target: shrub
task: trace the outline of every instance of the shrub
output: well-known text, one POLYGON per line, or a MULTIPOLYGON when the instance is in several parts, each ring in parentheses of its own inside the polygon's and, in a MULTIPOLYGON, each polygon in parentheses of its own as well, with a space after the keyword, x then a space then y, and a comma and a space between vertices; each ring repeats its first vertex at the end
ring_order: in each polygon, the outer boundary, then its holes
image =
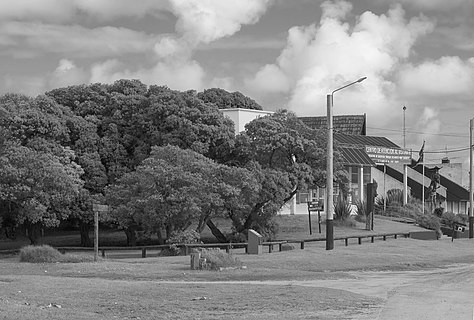
POLYGON ((446 226, 452 227, 454 223, 459 223, 466 224, 466 222, 461 215, 457 215, 452 212, 447 212, 443 213, 440 220, 441 224, 448 225, 446 226))
POLYGON ((437 233, 438 238, 440 238, 442 234, 441 230, 441 226, 440 219, 436 216, 432 214, 427 214, 429 215, 421 215, 417 217, 416 222, 417 222, 419 226, 426 228, 426 229, 435 230, 437 233))
POLYGON ((242 267, 241 261, 231 254, 223 251, 219 249, 201 249, 201 258, 206 259, 206 264, 208 269, 213 270, 218 270, 221 268, 238 267, 242 267))
POLYGON ((343 227, 355 227, 356 225, 356 223, 352 217, 349 217, 343 220, 334 220, 334 226, 343 227))
POLYGON ((334 208, 334 220, 344 220, 348 218, 351 214, 352 208, 350 202, 346 198, 339 196, 334 208))
POLYGON ((361 201, 360 199, 356 199, 355 203, 357 210, 357 214, 355 218, 356 221, 362 222, 366 222, 367 216, 367 206, 365 201, 361 201))
POLYGON ((200 243, 200 234, 194 230, 187 230, 181 231, 173 232, 167 241, 170 245, 169 250, 161 251, 166 255, 179 255, 183 254, 182 249, 177 245, 182 244, 200 243))
POLYGON ((25 247, 21 248, 20 253, 20 262, 41 263, 53 263, 57 262, 70 263, 74 263, 89 262, 93 261, 94 257, 90 255, 84 255, 62 254, 56 249, 48 245, 36 246, 30 245, 25 247))
POLYGON ((57 262, 61 261, 62 254, 57 250, 48 245, 34 246, 30 245, 25 247, 21 248, 20 253, 20 261, 23 262, 41 263, 50 262, 57 262))

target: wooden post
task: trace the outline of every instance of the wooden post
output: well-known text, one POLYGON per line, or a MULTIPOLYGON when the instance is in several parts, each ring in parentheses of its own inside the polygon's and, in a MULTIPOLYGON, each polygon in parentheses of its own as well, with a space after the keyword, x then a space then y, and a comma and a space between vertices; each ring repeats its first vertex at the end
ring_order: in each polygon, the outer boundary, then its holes
POLYGON ((98 260, 98 256, 99 238, 99 234, 98 215, 99 211, 98 210, 94 210, 94 261, 96 261, 98 260))
POLYGON ((374 210, 375 188, 375 184, 373 183, 368 183, 367 186, 366 202, 367 206, 366 228, 366 230, 373 230, 373 220, 374 210))

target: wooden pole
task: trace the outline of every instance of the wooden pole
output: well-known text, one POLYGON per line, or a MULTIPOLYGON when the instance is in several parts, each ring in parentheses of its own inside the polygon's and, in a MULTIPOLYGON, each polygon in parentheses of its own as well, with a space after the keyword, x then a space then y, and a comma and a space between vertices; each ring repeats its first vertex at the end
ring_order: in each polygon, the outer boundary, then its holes
POLYGON ((94 261, 96 261, 98 260, 98 256, 99 238, 99 231, 98 212, 99 214, 98 210, 95 210, 94 213, 94 261))

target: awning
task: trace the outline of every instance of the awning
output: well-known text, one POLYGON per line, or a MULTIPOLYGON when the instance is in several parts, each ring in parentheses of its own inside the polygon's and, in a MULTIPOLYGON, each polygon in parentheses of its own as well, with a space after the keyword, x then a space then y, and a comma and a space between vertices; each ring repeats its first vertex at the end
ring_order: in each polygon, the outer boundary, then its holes
POLYGON ((374 166, 376 165, 367 154, 365 151, 365 148, 357 148, 341 147, 337 147, 337 152, 338 150, 341 154, 343 159, 343 164, 345 165, 370 166, 374 166))

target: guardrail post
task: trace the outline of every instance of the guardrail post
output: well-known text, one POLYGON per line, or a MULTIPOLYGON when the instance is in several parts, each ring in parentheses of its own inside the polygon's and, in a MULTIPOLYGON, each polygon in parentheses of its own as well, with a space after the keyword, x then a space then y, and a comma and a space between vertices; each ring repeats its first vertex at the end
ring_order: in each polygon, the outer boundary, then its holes
POLYGON ((371 236, 371 243, 374 243, 374 236, 371 236))
POLYGON ((386 235, 383 235, 383 240, 386 241, 386 235))
POLYGON ((394 239, 397 239, 397 234, 395 234, 394 237, 394 239))
POLYGON ((303 250, 305 245, 305 242, 303 241, 301 241, 300 246, 301 250, 303 250))
POLYGON ((142 258, 146 258, 146 248, 142 248, 142 258))
POLYGON ((273 247, 273 245, 271 244, 269 244, 269 251, 268 249, 269 253, 272 253, 273 247))
POLYGON ((348 238, 346 238, 344 239, 345 245, 346 246, 348 246, 348 238))
POLYGON ((279 243, 279 250, 281 253, 282 249, 282 243, 279 243))
POLYGON ((361 245, 362 243, 362 239, 360 236, 358 239, 358 244, 361 245))
POLYGON ((101 250, 102 254, 102 257, 105 258, 106 258, 106 254, 105 251, 107 250, 103 249, 101 250))

